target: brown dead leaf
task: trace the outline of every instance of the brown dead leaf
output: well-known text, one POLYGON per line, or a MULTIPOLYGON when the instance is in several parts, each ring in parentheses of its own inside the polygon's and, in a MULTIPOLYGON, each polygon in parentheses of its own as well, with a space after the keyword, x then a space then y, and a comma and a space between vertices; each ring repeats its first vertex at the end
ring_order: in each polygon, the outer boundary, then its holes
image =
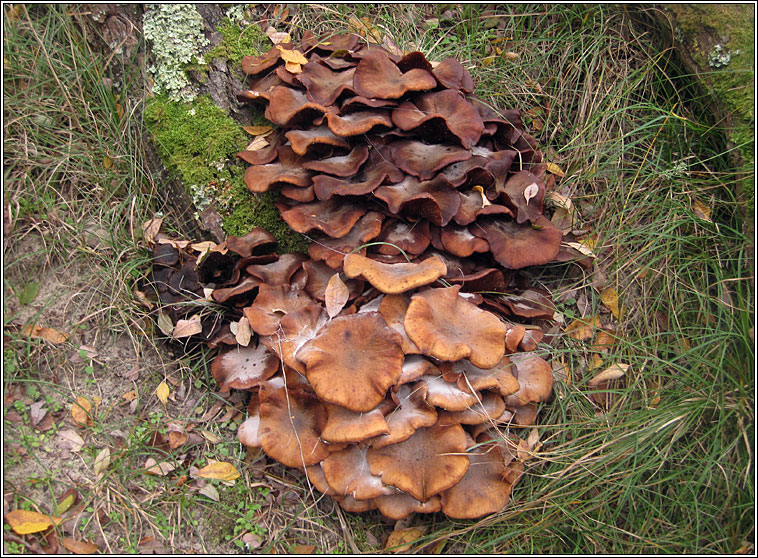
POLYGON ((593 345, 593 349, 602 352, 609 349, 615 344, 616 337, 609 332, 605 330, 600 330, 597 335, 595 341, 593 345))
POLYGON ((188 438, 187 434, 183 432, 173 431, 168 432, 169 445, 171 449, 175 449, 183 445, 187 442, 188 438))
POLYGON ((594 316, 587 319, 577 319, 571 322, 564 330, 567 334, 574 339, 584 341, 591 339, 594 335, 595 329, 600 328, 601 324, 599 316, 594 316))
POLYGON ((703 203, 698 200, 694 200, 692 203, 692 210, 695 216, 699 218, 708 222, 712 222, 711 217, 711 209, 703 203))
POLYGON ((155 217, 150 220, 142 224, 142 228, 144 233, 144 240, 149 244, 153 244, 156 236, 159 232, 162 224, 163 218, 161 217, 155 217))
POLYGON ((137 394, 136 390, 131 390, 122 394, 122 399, 123 398, 128 402, 130 402, 137 398, 137 394))
POLYGON ((240 475, 239 471, 230 463, 226 462, 213 462, 199 469, 196 473, 195 477, 210 479, 216 479, 224 481, 232 481, 239 477, 240 475))
POLYGON ((256 151, 264 148, 268 146, 269 142, 262 136, 258 136, 246 147, 246 151, 256 151))
POLYGON ((598 384, 623 377, 630 366, 629 364, 620 363, 616 363, 607 368, 588 381, 588 385, 593 386, 597 386, 598 384))
POLYGON ((110 450, 109 448, 103 448, 97 455, 94 462, 94 470, 96 477, 100 478, 105 472, 109 466, 111 461, 110 450))
POLYGON ((78 493, 75 488, 70 488, 57 500, 54 511, 56 515, 62 515, 67 511, 75 504, 79 497, 78 493))
POLYGON ((335 273, 328 282, 325 291, 325 304, 327 312, 330 318, 334 318, 343 308, 349 298, 349 291, 347 287, 340 277, 339 273, 335 273))
POLYGON ((72 405, 71 415, 74 420, 79 426, 88 426, 92 424, 91 412, 92 408, 91 402, 86 398, 82 396, 78 396, 76 400, 72 405))
POLYGON ((426 531, 425 527, 420 526, 418 527, 412 527, 394 530, 389 536, 385 545, 385 550, 388 550, 393 553, 408 553, 415 542, 425 535, 426 531))
POLYGON ((47 409, 44 408, 46 401, 44 400, 40 400, 30 405, 30 420, 32 427, 36 427, 42 420, 47 414, 47 409))
POLYGON ((293 547, 292 552, 295 554, 313 554, 316 549, 316 545, 306 545, 298 544, 293 547))
POLYGON ((145 463, 144 469, 146 473, 159 476, 164 476, 176 469, 177 464, 170 462, 162 462, 158 463, 154 458, 148 458, 145 463))
POLYGON ((607 288, 601 292, 601 301, 611 312, 616 319, 620 319, 622 312, 622 310, 619 305, 619 295, 615 288, 607 288))
POLYGON ((191 336, 202 332, 202 325, 200 315, 196 314, 187 320, 182 319, 178 320, 172 332, 172 336, 177 339, 191 336))
POLYGON ((22 333, 32 338, 38 338, 55 344, 59 344, 64 342, 68 339, 68 335, 52 328, 36 326, 32 324, 28 324, 22 329, 22 333))
POLYGON ((17 509, 5 514, 5 518, 15 533, 22 535, 40 532, 45 530, 52 526, 61 522, 61 518, 46 515, 33 511, 17 509))
POLYGON ((75 554, 96 554, 99 550, 98 546, 90 542, 76 540, 68 537, 63 537, 63 545, 66 549, 75 554))
POLYGON ((66 450, 73 452, 79 452, 83 447, 85 442, 79 434, 73 430, 69 429, 58 431, 56 439, 56 445, 59 449, 66 450))
POLYGON ((252 331, 249 322, 247 318, 243 316, 238 323, 236 332, 234 332, 237 343, 243 346, 247 347, 251 341, 252 335, 252 331))

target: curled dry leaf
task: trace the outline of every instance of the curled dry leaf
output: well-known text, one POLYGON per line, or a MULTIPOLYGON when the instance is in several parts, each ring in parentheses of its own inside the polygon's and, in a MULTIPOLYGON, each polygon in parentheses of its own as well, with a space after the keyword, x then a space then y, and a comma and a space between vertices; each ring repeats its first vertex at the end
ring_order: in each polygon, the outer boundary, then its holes
POLYGON ((589 380, 588 385, 592 386, 596 386, 603 382, 617 379, 624 376, 630 365, 623 363, 615 363, 589 380))
POLYGON ((616 289, 610 288, 606 288, 601 294, 601 301, 611 312, 616 319, 620 319, 622 311, 619 305, 619 295, 616 289))
POLYGON ((325 291, 325 304, 327 312, 330 318, 334 318, 342 309, 347 302, 349 297, 349 292, 348 288, 340 278, 339 273, 335 273, 328 282, 325 291))
POLYGON ((243 316, 240 320, 237 325, 236 332, 234 332, 237 343, 242 346, 247 347, 251 340, 252 335, 252 331, 250 327, 249 320, 243 316))
POLYGON ((78 396, 75 402, 73 403, 71 412, 73 420, 80 426, 87 426, 92 424, 92 419, 90 414, 92 407, 91 402, 86 398, 82 396, 78 396))
POLYGON ((171 336, 173 332, 174 325, 171 319, 167 314, 163 312, 159 312, 157 322, 158 327, 163 334, 167 336, 171 336))
POLYGON ((202 325, 200 315, 198 314, 192 316, 189 320, 178 320, 176 325, 173 330, 172 335, 175 338, 182 338, 191 336, 202 332, 202 325))
POLYGON ((239 477, 240 475, 239 471, 230 463, 226 462, 213 462, 203 467, 196 472, 195 476, 200 478, 215 479, 225 481, 232 481, 239 477))
POLYGON ((539 187, 537 183, 532 183, 524 189, 523 193, 527 206, 531 199, 535 197, 539 192, 539 187))
POLYGON ((61 518, 46 515, 33 511, 19 509, 11 511, 4 516, 6 520, 16 534, 22 535, 34 533, 43 531, 56 524, 60 523, 61 518))
POLYGON ((29 324, 24 327, 22 331, 23 334, 33 338, 38 338, 55 344, 59 344, 64 342, 68 339, 68 335, 57 330, 56 329, 29 324))
POLYGON ((163 218, 161 217, 155 217, 144 223, 143 223, 142 227, 144 234, 144 240, 149 244, 153 244, 156 236, 159 232, 162 224, 163 218))
POLYGON ((601 323, 598 316, 594 316, 587 319, 577 319, 573 321, 565 328, 565 332, 569 334, 570 337, 577 340, 585 341, 594 337, 595 329, 601 327, 601 323))
POLYGON ((265 138, 264 136, 258 136, 244 149, 247 151, 256 151, 264 148, 268 146, 269 142, 265 138))
POLYGON ((266 32, 267 37, 269 38, 274 45, 282 44, 291 42, 291 37, 289 33, 277 31, 273 26, 269 26, 266 32))
POLYGON ((200 488, 198 492, 204 495, 210 499, 217 502, 221 499, 217 489, 211 484, 206 484, 204 487, 200 488))
POLYGON ((99 550, 98 546, 93 543, 84 541, 78 541, 68 537, 64 537, 62 542, 64 547, 71 552, 75 554, 96 554, 99 550))

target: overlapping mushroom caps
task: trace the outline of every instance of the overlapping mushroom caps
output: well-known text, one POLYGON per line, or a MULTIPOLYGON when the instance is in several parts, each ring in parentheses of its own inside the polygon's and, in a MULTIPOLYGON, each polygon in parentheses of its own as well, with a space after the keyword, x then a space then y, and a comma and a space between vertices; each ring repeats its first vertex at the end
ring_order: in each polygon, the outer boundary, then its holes
MULTIPOLYGON (((465 68, 452 57, 435 64, 418 52, 398 57, 351 34, 319 42, 313 39, 285 47, 306 56, 301 72, 290 75, 279 50, 242 63, 251 80, 251 89, 239 95, 240 101, 266 104, 266 116, 282 129, 263 150, 239 154, 250 165, 245 178, 252 193, 278 188, 283 196, 277 208, 290 227, 313 238, 308 256, 281 256, 253 247, 235 238, 226 243, 235 253, 196 265, 164 248, 154 250, 156 282, 189 277, 195 298, 204 286, 212 299, 228 307, 227 321, 208 336, 211 346, 226 345, 211 367, 222 390, 243 389, 252 393, 248 420, 240 426, 239 440, 285 465, 302 469, 314 487, 337 500, 347 511, 377 510, 395 520, 411 513, 442 512, 457 519, 479 517, 503 509, 524 468, 516 453, 518 428, 535 423, 538 406, 552 395, 552 368, 536 351, 553 308, 546 293, 513 279, 518 269, 550 263, 558 254, 563 234, 542 215, 542 203, 549 185, 536 143, 524 130, 518 111, 495 112, 471 96, 474 84, 465 68), (245 324, 253 337, 238 334, 245 324)), ((178 297, 176 288, 160 291, 178 297)))

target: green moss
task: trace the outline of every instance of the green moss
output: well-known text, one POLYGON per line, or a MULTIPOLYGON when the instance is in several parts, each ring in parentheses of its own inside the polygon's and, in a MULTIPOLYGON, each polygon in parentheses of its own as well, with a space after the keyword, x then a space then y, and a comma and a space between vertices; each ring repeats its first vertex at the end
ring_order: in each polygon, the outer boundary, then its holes
POLYGON ((268 42, 268 38, 258 25, 252 24, 242 27, 226 18, 220 24, 217 29, 222 34, 222 41, 207 53, 206 58, 211 59, 221 58, 226 60, 230 68, 240 70, 243 56, 260 54, 263 46, 268 42))
POLYGON ((202 210, 214 203, 224 221, 223 226, 226 234, 245 235, 252 227, 261 227, 270 231, 278 240, 280 252, 307 251, 307 241, 303 236, 291 230, 281 218, 274 204, 276 193, 256 195, 249 192, 244 183, 245 166, 234 155, 245 148, 250 138, 237 123, 207 97, 199 97, 191 103, 174 102, 164 95, 153 98, 145 110, 145 122, 154 138, 164 165, 182 181, 190 194, 197 209, 202 210))

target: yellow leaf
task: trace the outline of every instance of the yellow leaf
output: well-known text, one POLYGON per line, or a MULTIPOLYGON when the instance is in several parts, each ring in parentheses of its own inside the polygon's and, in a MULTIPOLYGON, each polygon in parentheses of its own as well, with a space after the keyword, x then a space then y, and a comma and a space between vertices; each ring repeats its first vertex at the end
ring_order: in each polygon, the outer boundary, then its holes
POLYGON ((110 157, 106 155, 103 159, 102 163, 103 167, 107 170, 113 167, 113 161, 110 157))
POLYGON ((122 396, 126 401, 130 402, 137 398, 137 394, 136 390, 131 390, 122 394, 122 396))
POLYGON ((624 376, 630 365, 622 363, 618 363, 612 365, 589 380, 588 385, 592 386, 596 386, 601 383, 607 381, 620 378, 620 377, 624 376))
POLYGON ((200 430, 201 435, 207 440, 212 443, 218 443, 222 441, 221 437, 207 430, 200 430))
POLYGON ((263 126, 244 126, 243 129, 244 131, 253 136, 261 136, 265 134, 269 134, 274 131, 272 126, 265 125, 263 126))
POLYGON ((68 335, 57 330, 56 329, 29 324, 24 327, 22 331, 23 334, 33 338, 39 338, 52 343, 57 344, 63 343, 68 339, 68 335))
POLYGON ((608 308, 616 319, 620 319, 621 314, 621 310, 619 306, 619 297, 618 293, 615 289, 611 288, 606 288, 601 294, 601 300, 604 305, 608 308))
POLYGON ((570 335, 573 339, 585 341, 592 338, 594 334, 595 329, 600 327, 601 323, 598 316, 593 316, 592 318, 586 319, 576 319, 563 330, 570 335))
POLYGON ((423 527, 412 527, 408 528, 394 530, 389 536, 385 545, 385 550, 395 553, 408 553, 412 547, 413 543, 422 538, 427 530, 423 527))
POLYGON ((512 51, 506 51, 503 56, 504 56, 507 60, 514 61, 520 58, 520 54, 512 51))
POLYGON ((292 550, 293 554, 313 554, 316 549, 316 545, 308 545, 296 544, 292 550))
POLYGON ((280 50, 280 58, 286 62, 289 62, 294 64, 303 65, 308 63, 308 59, 298 50, 294 49, 285 49, 279 45, 276 45, 276 48, 280 50))
POLYGON ((289 72, 293 74, 297 74, 302 73, 302 65, 297 63, 289 62, 285 62, 285 69, 289 72))
POLYGON ((116 103, 116 112, 119 120, 123 119, 124 111, 123 105, 119 104, 121 103, 116 103))
POLYGON ((481 64, 482 67, 487 67, 491 65, 495 60, 495 55, 491 55, 482 59, 481 64))
POLYGON ((556 164, 551 162, 547 162, 546 164, 547 168, 547 171, 559 177, 563 177, 565 176, 565 172, 556 164))
POLYGON ((170 390, 166 382, 162 381, 156 389, 155 391, 156 395, 161 402, 166 405, 170 392, 170 390))
POLYGON ((196 476, 202 478, 223 480, 224 481, 232 481, 241 476, 240 473, 231 463, 225 462, 213 462, 197 471, 196 476))
POLYGON ((711 217, 711 209, 707 206, 698 200, 692 201, 692 210, 695 215, 699 218, 708 222, 712 222, 711 217))
POLYGON ((5 518, 15 533, 21 535, 30 534, 46 530, 54 524, 60 523, 60 518, 48 516, 34 511, 22 510, 18 509, 5 514, 5 518))
POLYGON ((91 402, 86 397, 78 396, 72 407, 71 413, 74 420, 79 426, 86 426, 92 424, 92 419, 90 413, 92 406, 91 402))
POLYGON ((75 554, 94 554, 98 552, 99 548, 94 544, 90 542, 78 541, 68 537, 63 537, 63 545, 66 549, 75 554))

